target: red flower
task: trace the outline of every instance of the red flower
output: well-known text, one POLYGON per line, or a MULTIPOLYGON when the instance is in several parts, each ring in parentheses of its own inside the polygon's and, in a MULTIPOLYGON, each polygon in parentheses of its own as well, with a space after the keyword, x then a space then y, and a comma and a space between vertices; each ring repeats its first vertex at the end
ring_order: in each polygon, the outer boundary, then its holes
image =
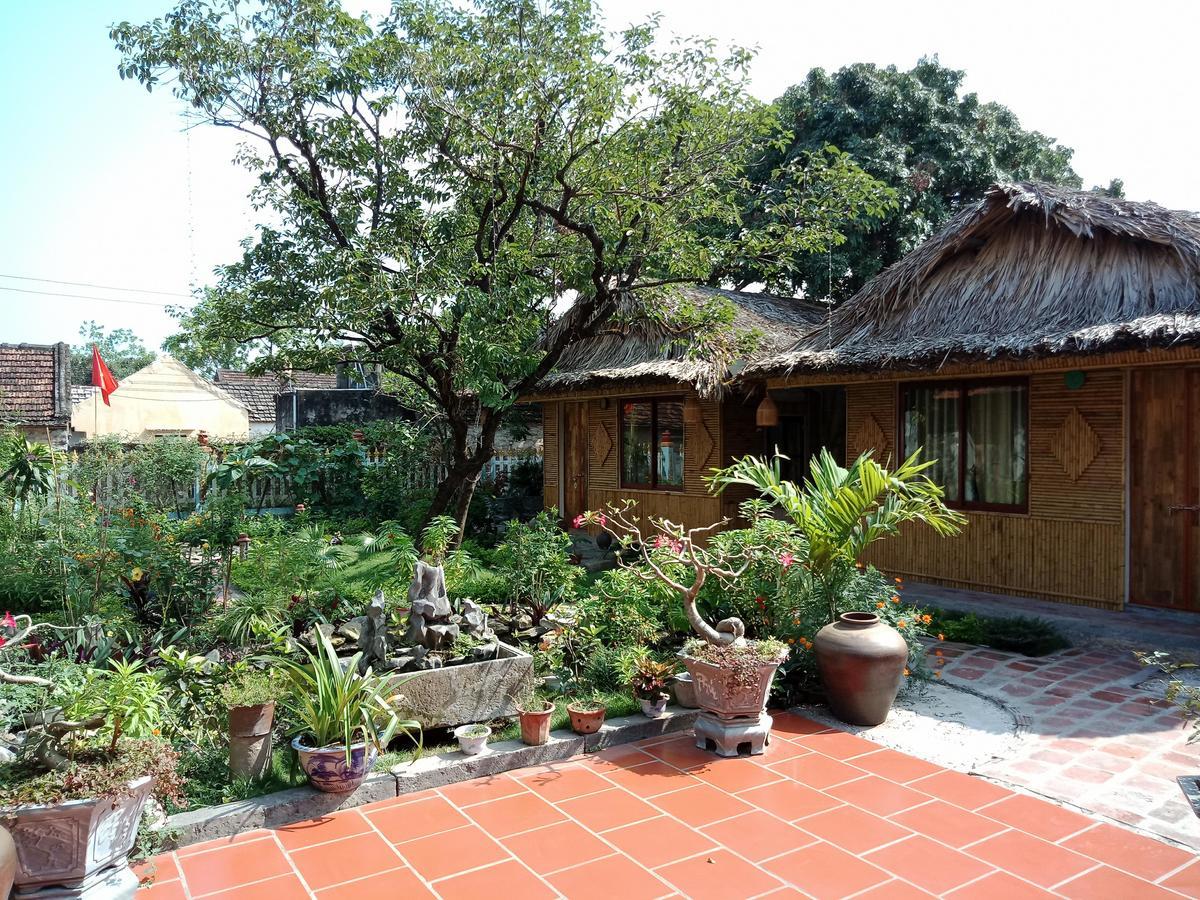
POLYGON ((584 523, 585 519, 584 515, 580 514, 575 517, 572 522, 573 527, 577 529, 582 527, 584 523))
POLYGON ((0 648, 3 648, 7 642, 7 641, 4 637, 0 636, 0 648))
POLYGON ((793 564, 795 557, 791 552, 783 552, 779 558, 781 566, 785 569, 789 568, 793 564))
POLYGON ((14 616, 9 612, 7 610, 1 623, 5 628, 9 628, 15 631, 17 626, 14 616))

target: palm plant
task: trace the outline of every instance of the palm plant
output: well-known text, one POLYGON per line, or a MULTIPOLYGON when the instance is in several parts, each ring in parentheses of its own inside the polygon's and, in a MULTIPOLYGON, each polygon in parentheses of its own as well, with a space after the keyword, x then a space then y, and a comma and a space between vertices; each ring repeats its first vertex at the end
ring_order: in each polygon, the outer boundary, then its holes
POLYGON ((14 510, 19 502, 22 506, 30 495, 43 496, 50 492, 53 482, 53 457, 47 446, 40 444, 32 444, 22 435, 13 433, 0 443, 0 482, 10 483, 14 510))
POLYGON ((782 479, 780 461, 786 458, 778 454, 771 461, 748 456, 713 474, 709 482, 718 493, 734 483, 752 487, 789 517, 804 536, 807 547, 806 567, 830 606, 830 618, 836 618, 837 586, 855 568, 867 547, 876 540, 898 533, 901 525, 912 522, 922 523, 944 536, 958 533, 966 518, 944 505, 942 488, 923 474, 935 461, 918 462, 919 449, 892 472, 873 459, 872 452, 863 453, 848 467, 840 466, 826 448, 811 459, 809 476, 801 485, 782 479))
POLYGON ((420 746, 420 724, 413 720, 401 720, 396 704, 402 699, 397 690, 400 683, 396 678, 375 675, 369 667, 359 675, 359 663, 362 653, 357 653, 343 665, 328 637, 321 633, 316 653, 304 649, 307 662, 284 659, 272 659, 284 677, 287 687, 283 703, 298 727, 297 732, 316 748, 344 746, 348 765, 352 746, 360 740, 381 750, 399 733, 404 733, 420 746))

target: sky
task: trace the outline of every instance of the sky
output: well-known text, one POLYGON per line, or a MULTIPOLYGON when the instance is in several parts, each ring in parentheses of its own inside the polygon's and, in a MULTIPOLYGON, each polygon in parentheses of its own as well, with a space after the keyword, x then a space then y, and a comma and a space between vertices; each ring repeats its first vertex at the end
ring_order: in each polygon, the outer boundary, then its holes
MULTIPOLYGON (((235 260, 256 219, 246 198, 251 179, 232 162, 237 143, 229 131, 203 126, 186 130, 182 105, 163 90, 149 94, 136 83, 120 81, 108 30, 114 21, 146 21, 169 10, 170 0, 0 0, 0 273, 0 342, 74 342, 81 322, 92 318, 108 329, 130 328, 153 348, 176 328, 164 304, 186 304, 193 288, 213 281, 213 267, 235 260)), ((1200 83, 1193 42, 1200 31, 1200 2, 1152 0, 1131 4, 1105 0, 1011 0, 1005 3, 863 0, 815 3, 808 0, 655 0, 609 0, 600 4, 611 27, 619 27, 658 11, 668 32, 706 35, 758 50, 751 88, 762 99, 773 100, 815 66, 831 70, 858 61, 909 68, 924 54, 967 72, 965 89, 1011 107, 1026 128, 1037 129, 1076 149, 1073 165, 1087 186, 1124 178, 1127 197, 1200 211, 1200 169, 1194 160, 1200 129, 1193 107, 1200 83)), ((385 6, 384 0, 346 0, 350 8, 385 6)))

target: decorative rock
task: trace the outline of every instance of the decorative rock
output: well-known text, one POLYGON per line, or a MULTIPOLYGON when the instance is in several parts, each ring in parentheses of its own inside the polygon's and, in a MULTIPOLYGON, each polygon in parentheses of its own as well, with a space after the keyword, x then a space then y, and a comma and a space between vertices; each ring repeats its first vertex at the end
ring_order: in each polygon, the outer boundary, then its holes
POLYGON ((356 643, 359 641, 368 622, 368 616, 356 616, 337 628, 335 633, 347 639, 356 643))
POLYGON ((318 623, 314 628, 310 629, 300 636, 299 640, 301 644, 311 650, 316 650, 319 643, 319 634, 332 639, 334 636, 335 627, 329 623, 318 623))
POLYGON ((364 620, 361 633, 358 639, 358 647, 363 653, 359 666, 361 672, 365 672, 368 667, 380 668, 385 665, 388 657, 386 613, 386 598, 381 588, 374 595, 365 617, 358 617, 364 620))

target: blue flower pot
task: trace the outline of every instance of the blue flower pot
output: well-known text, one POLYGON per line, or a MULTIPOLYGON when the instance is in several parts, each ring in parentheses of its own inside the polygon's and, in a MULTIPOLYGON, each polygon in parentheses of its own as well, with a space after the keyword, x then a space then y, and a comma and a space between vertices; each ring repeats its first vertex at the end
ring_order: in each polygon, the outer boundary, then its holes
POLYGON ((362 742, 352 744, 348 763, 345 745, 336 745, 318 748, 310 748, 303 744, 299 735, 292 742, 293 748, 297 751, 301 765, 312 787, 323 792, 346 793, 357 789, 371 771, 378 754, 376 747, 362 742))

